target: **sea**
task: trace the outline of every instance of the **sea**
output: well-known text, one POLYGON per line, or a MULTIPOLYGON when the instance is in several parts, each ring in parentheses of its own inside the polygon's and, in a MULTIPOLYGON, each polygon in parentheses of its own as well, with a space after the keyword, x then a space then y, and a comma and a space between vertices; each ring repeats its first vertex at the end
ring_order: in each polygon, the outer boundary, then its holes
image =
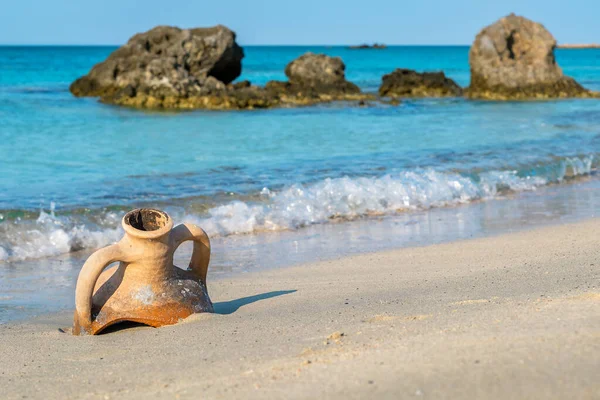
MULTIPOLYGON (((596 177, 600 158, 600 100, 580 99, 515 102, 474 101, 456 98, 403 100, 399 106, 374 102, 362 107, 352 101, 272 110, 152 112, 105 105, 92 98, 74 98, 68 89, 70 83, 107 57, 116 47, 30 47, 0 46, 0 323, 73 308, 74 282, 85 259, 94 250, 119 240, 123 233, 119 223, 124 213, 136 207, 154 207, 167 211, 177 223, 185 221, 201 225, 210 235, 214 247, 208 281, 268 268, 278 268, 361 253, 492 235, 549 224, 561 224, 595 216, 600 206, 600 180, 596 177)), ((394 46, 381 50, 352 50, 345 47, 293 46, 246 46, 241 79, 261 85, 273 79, 285 80, 284 69, 288 62, 308 51, 342 57, 346 65, 346 77, 367 92, 376 92, 383 76, 397 68, 444 72, 463 86, 469 85, 468 46, 394 46)), ((591 90, 600 90, 600 49, 560 50, 555 55, 564 72, 591 90)), ((185 246, 175 255, 179 265, 187 265, 190 249, 185 246)))

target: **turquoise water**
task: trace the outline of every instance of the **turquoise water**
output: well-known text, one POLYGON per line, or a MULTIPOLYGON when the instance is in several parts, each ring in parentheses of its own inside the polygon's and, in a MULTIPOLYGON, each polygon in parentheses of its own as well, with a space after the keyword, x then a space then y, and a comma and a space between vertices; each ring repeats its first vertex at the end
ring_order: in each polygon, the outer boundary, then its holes
MULTIPOLYGON (((0 47, 0 259, 7 263, 62 254, 102 246, 120 238, 119 218, 123 210, 150 205, 166 209, 177 219, 200 223, 214 238, 265 231, 296 230, 334 220, 419 211, 488 200, 557 183, 569 183, 572 177, 594 174, 600 152, 600 102, 596 100, 569 100, 519 103, 479 102, 460 99, 408 100, 397 106, 374 104, 366 108, 344 103, 303 108, 229 112, 150 113, 104 105, 93 99, 76 99, 68 91, 68 85, 115 49, 110 47, 0 47)), ((468 47, 392 47, 385 50, 351 50, 333 47, 246 47, 243 78, 261 85, 272 79, 284 79, 284 65, 307 50, 341 56, 347 65, 347 77, 366 91, 376 91, 382 75, 400 67, 421 70, 442 70, 461 85, 469 84, 468 47)), ((600 50, 559 50, 556 58, 565 71, 590 89, 600 90, 600 50)))

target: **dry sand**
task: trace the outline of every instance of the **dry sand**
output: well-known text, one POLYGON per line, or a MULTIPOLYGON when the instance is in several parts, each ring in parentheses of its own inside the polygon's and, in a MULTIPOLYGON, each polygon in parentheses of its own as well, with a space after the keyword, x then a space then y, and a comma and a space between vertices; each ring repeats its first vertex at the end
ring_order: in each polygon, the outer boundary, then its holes
POLYGON ((74 337, 57 330, 72 323, 69 312, 26 322, 0 326, 0 399, 41 398, 105 399, 290 398, 390 398, 517 399, 521 398, 600 399, 600 220, 591 221, 490 238, 356 256, 328 262, 244 275, 237 278, 208 283, 218 314, 193 316, 179 325, 155 329, 143 327, 125 329, 95 337, 74 337))

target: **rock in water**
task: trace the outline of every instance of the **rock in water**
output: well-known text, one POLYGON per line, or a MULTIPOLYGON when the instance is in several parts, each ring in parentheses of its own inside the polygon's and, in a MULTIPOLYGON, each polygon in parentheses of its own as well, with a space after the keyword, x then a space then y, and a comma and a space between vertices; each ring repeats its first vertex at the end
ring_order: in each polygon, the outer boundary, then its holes
POLYGON ((126 44, 115 51, 104 61, 94 66, 89 74, 78 79, 71 85, 70 90, 75 96, 101 96, 108 102, 119 103, 119 99, 139 96, 160 99, 167 97, 184 97, 195 94, 224 90, 226 84, 232 81, 241 74, 241 61, 244 56, 243 50, 235 41, 236 36, 234 32, 222 25, 209 28, 181 29, 168 26, 158 26, 147 32, 135 35, 126 44))
POLYGON ((413 70, 405 69, 397 69, 391 73, 383 76, 382 80, 382 84, 379 89, 380 96, 399 97, 454 97, 462 95, 462 88, 451 79, 447 78, 443 72, 431 72, 419 73, 413 70))
POLYGON ((285 68, 285 72, 289 80, 285 82, 281 81, 271 81, 267 83, 264 90, 268 98, 277 99, 281 105, 306 105, 332 101, 371 100, 374 96, 361 93, 359 87, 345 79, 345 65, 339 57, 330 57, 323 54, 315 54, 308 52, 289 63, 285 68))
POLYGON ((297 88, 312 88, 318 92, 327 93, 359 93, 360 89, 354 84, 346 80, 345 75, 345 65, 340 57, 332 57, 322 54, 316 54, 308 52, 288 64, 285 69, 285 73, 289 80, 289 84, 297 88))
POLYGON ((388 46, 382 43, 374 43, 371 45, 364 43, 365 44, 347 46, 350 49, 357 49, 361 50, 372 49, 386 49, 387 47, 388 46))
POLYGON ((585 89, 572 78, 564 76, 555 59, 554 52, 556 40, 543 25, 514 14, 510 14, 482 30, 477 36, 470 50, 471 83, 466 95, 474 98, 501 99, 553 98, 560 97, 588 97, 594 94, 585 89))
POLYGON ((244 55, 241 47, 235 41, 235 33, 221 25, 211 28, 181 29, 174 27, 161 26, 132 37, 127 44, 116 50, 103 62, 93 67, 89 74, 76 80, 69 89, 75 96, 96 96, 106 103, 143 108, 187 109, 197 108, 218 109, 243 109, 266 108, 290 105, 304 105, 337 100, 354 100, 371 98, 362 94, 357 86, 345 80, 344 65, 341 59, 322 55, 306 54, 291 62, 286 69, 290 82, 271 81, 263 88, 252 85, 247 81, 232 83, 241 73, 241 61, 244 55))

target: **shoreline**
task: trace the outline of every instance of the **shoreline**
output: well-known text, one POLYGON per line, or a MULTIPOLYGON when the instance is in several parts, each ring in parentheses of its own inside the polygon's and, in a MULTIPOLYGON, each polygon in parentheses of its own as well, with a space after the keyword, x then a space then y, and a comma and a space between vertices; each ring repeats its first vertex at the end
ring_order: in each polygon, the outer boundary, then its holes
POLYGON ((599 49, 600 47, 600 43, 592 43, 590 44, 561 44, 557 45, 558 50, 559 49, 599 49))
MULTIPOLYGON (((586 220, 596 215, 597 200, 600 195, 600 179, 587 178, 567 185, 552 185, 535 191, 519 193, 509 197, 448 207, 333 223, 312 225, 298 230, 213 238, 213 253, 208 277, 210 281, 225 280, 251 272, 284 269, 304 264, 404 248, 413 248, 474 238, 493 237, 507 233, 586 220)), ((77 275, 91 251, 87 250, 56 257, 15 262, 0 269, 0 291, 3 295, 0 307, 0 324, 18 320, 27 320, 33 317, 74 308, 73 297, 77 275)), ((187 265, 191 252, 191 243, 182 245, 175 255, 175 266, 187 265)))
POLYGON ((216 314, 197 314, 177 325, 157 329, 141 327, 120 330, 94 337, 75 337, 57 331, 71 324, 71 312, 43 316, 30 321, 0 325, 0 381, 7 399, 26 397, 31 398, 196 398, 199 392, 210 398, 317 398, 412 397, 416 396, 466 398, 592 398, 600 393, 596 372, 600 364, 600 297, 597 236, 600 218, 479 239, 370 253, 278 269, 252 272, 208 283, 216 314), (117 372, 113 367, 115 362, 122 366, 117 372), (55 383, 59 378, 63 383, 59 388, 55 383))

